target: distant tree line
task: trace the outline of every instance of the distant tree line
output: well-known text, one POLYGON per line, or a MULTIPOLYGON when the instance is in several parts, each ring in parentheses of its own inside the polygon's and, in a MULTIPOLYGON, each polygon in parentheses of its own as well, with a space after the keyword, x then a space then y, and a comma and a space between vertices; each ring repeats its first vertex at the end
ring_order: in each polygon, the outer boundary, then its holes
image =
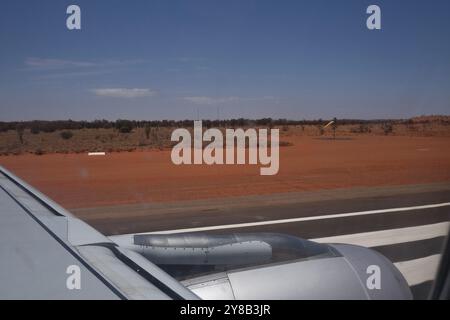
MULTIPOLYGON (((148 133, 148 128, 163 127, 183 127, 187 128, 193 126, 193 120, 154 120, 150 121, 142 120, 127 120, 119 119, 115 121, 104 120, 84 121, 65 120, 47 121, 40 120, 16 122, 0 122, 0 132, 5 132, 9 130, 15 130, 21 133, 26 129, 30 130, 34 134, 41 132, 54 132, 58 130, 98 129, 109 129, 113 128, 123 133, 127 133, 136 128, 145 128, 148 133)), ((208 128, 213 127, 228 127, 233 128, 238 127, 257 126, 272 127, 277 126, 300 125, 314 125, 318 126, 326 124, 329 120, 316 119, 318 120, 294 120, 265 118, 253 120, 249 119, 239 118, 240 119, 216 120, 203 120, 203 126, 208 128)), ((382 119, 370 120, 346 119, 339 119, 339 125, 383 124, 410 124, 413 120, 386 120, 382 119)))

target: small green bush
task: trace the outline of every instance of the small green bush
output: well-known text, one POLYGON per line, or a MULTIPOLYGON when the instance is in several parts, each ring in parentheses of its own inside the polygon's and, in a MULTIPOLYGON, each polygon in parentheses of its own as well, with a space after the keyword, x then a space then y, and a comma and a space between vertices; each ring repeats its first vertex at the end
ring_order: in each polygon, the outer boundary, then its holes
POLYGON ((65 140, 68 140, 72 138, 73 137, 73 133, 70 131, 62 131, 60 134, 61 138, 65 140))
POLYGON ((39 127, 35 126, 33 126, 32 128, 31 126, 30 132, 33 134, 39 134, 40 131, 39 127))
POLYGON ((127 125, 124 125, 120 127, 119 130, 120 133, 130 133, 132 131, 132 127, 127 125))

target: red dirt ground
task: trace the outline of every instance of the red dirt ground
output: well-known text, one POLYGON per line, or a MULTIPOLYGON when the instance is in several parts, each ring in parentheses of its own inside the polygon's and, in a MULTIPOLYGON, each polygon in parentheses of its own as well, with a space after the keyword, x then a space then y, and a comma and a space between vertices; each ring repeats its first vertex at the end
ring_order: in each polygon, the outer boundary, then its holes
POLYGON ((200 166, 188 165, 176 166, 171 163, 170 151, 150 151, 115 153, 97 157, 89 157, 85 154, 65 154, 4 156, 0 157, 0 164, 4 166, 67 208, 82 208, 146 202, 165 202, 245 195, 251 195, 318 190, 359 186, 380 186, 442 182, 450 182, 450 137, 443 137, 358 136, 348 140, 322 140, 309 137, 291 137, 284 139, 293 142, 293 146, 280 148, 280 172, 274 176, 259 176, 260 165, 228 165, 200 166))

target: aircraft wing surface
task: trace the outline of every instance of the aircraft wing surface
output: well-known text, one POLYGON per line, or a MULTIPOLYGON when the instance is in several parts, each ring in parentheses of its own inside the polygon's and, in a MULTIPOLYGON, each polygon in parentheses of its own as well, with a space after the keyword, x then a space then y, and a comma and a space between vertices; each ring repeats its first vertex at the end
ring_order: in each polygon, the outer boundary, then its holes
POLYGON ((5 169, 0 166, 0 299, 198 299, 198 297, 165 272, 137 253, 125 249, 112 242, 108 238, 77 218, 5 169))

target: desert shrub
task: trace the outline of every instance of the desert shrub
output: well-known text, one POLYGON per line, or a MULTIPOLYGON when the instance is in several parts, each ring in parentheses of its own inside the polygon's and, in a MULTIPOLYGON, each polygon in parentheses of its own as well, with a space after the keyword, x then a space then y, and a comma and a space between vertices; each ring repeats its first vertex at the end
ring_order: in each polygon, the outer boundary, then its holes
POLYGON ((361 124, 356 128, 352 128, 350 131, 353 133, 370 133, 371 131, 370 126, 368 124, 364 123, 362 124, 361 124))
POLYGON ((416 132, 418 131, 418 127, 413 124, 407 124, 407 128, 409 131, 416 132))
POLYGON ((132 127, 128 125, 124 125, 118 128, 118 129, 120 133, 130 133, 132 131, 132 127))
POLYGON ((286 147, 293 146, 294 144, 290 142, 286 141, 280 141, 279 143, 279 147, 286 147))
POLYGON ((31 133, 34 134, 39 134, 40 130, 38 126, 32 126, 30 130, 31 133))
POLYGON ((141 147, 147 146, 149 144, 145 141, 140 139, 138 142, 138 146, 141 147))
POLYGON ((40 125, 40 130, 42 130, 44 132, 51 133, 56 131, 58 124, 59 123, 55 122, 46 121, 41 124, 40 125))
POLYGON ((146 125, 145 128, 145 134, 147 139, 149 139, 151 130, 151 127, 148 125, 146 125))
POLYGON ((371 129, 369 125, 367 124, 361 124, 360 127, 360 131, 364 133, 370 133, 371 131, 371 129))
POLYGON ((60 134, 61 138, 65 140, 68 140, 72 138, 73 137, 73 133, 70 131, 62 131, 60 134))
POLYGON ((34 154, 37 155, 43 155, 44 153, 45 152, 41 149, 39 148, 35 150, 34 154))
POLYGON ((130 133, 135 125, 134 124, 132 121, 128 120, 120 120, 120 119, 115 122, 115 128, 121 133, 130 133))

